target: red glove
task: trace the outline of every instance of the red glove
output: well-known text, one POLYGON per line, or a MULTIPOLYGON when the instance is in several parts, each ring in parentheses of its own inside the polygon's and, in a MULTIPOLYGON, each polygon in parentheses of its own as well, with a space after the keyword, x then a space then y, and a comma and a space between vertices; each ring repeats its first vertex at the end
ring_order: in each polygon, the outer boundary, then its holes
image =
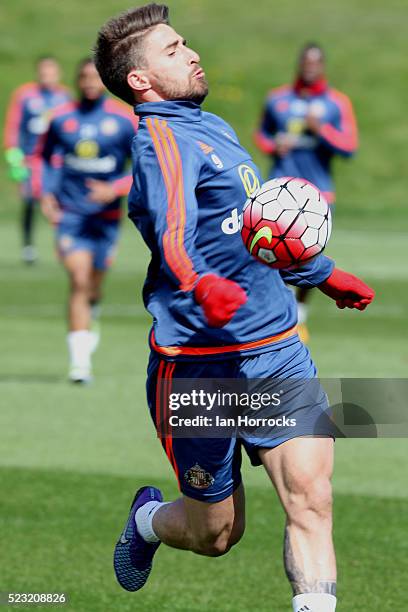
POLYGON ((337 307, 341 309, 346 307, 351 308, 355 308, 362 311, 371 303, 374 298, 375 294, 374 290, 369 287, 365 283, 355 276, 339 269, 335 268, 327 280, 318 286, 321 291, 336 301, 337 307))
POLYGON ((197 303, 201 305, 208 323, 212 327, 222 327, 230 321, 236 312, 247 300, 247 296, 244 290, 235 282, 213 274, 209 274, 202 277, 198 282, 195 288, 194 293, 197 303))

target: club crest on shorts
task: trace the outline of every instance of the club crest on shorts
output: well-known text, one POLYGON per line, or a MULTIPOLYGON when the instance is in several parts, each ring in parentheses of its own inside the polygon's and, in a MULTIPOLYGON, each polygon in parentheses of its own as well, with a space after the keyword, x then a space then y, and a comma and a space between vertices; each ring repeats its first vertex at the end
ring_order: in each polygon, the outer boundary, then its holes
POLYGON ((185 472, 184 477, 187 483, 191 486, 197 489, 205 489, 211 486, 214 482, 214 477, 208 472, 207 472, 196 463, 193 467, 189 469, 185 472))

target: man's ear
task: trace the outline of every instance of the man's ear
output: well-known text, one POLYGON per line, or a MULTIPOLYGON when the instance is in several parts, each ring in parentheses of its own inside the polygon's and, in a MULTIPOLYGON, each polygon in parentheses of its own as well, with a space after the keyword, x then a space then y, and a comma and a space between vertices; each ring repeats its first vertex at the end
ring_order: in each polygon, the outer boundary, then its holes
POLYGON ((149 78, 143 70, 139 70, 133 69, 127 76, 127 81, 130 88, 136 92, 142 92, 151 89, 151 84, 149 78))

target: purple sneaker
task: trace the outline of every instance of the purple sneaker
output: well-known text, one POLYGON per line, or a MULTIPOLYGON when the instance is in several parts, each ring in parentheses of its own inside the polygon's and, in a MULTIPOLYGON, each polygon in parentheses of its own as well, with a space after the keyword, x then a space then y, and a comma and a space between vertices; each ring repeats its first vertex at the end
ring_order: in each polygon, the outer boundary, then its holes
POLYGON ((137 530, 135 520, 136 511, 142 506, 150 501, 163 501, 162 495, 159 489, 149 486, 141 488, 137 491, 131 506, 129 517, 122 533, 115 547, 114 556, 114 568, 117 580, 122 587, 128 591, 136 591, 142 588, 148 579, 152 566, 153 557, 161 542, 150 543, 146 542, 141 536, 137 530))

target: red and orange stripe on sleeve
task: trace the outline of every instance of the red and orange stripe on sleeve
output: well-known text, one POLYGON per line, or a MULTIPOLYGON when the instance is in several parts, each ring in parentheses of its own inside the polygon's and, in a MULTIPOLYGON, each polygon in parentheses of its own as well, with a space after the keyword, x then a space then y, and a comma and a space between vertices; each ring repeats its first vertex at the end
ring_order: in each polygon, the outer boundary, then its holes
POLYGON ((12 95, 6 114, 4 132, 4 148, 6 149, 14 147, 19 147, 19 133, 22 116, 24 99, 27 94, 33 88, 34 84, 30 82, 19 87, 12 95))
POLYGON ((165 185, 167 196, 167 211, 166 215, 167 227, 163 237, 163 249, 167 265, 178 280, 180 289, 184 291, 192 290, 198 278, 198 274, 194 270, 193 263, 186 250, 184 243, 186 220, 186 207, 184 189, 182 160, 178 146, 171 129, 164 120, 146 118, 147 125, 156 153, 165 185))
POLYGON ((358 134, 356 121, 351 103, 347 96, 336 90, 331 90, 328 97, 339 107, 341 119, 340 124, 340 129, 336 129, 333 125, 325 124, 321 127, 320 133, 322 137, 328 141, 331 145, 348 153, 353 153, 356 149, 358 145, 358 134))
POLYGON ((254 133, 254 141, 256 145, 263 153, 268 154, 272 154, 275 152, 276 146, 274 141, 271 136, 270 138, 265 136, 261 130, 254 133))

